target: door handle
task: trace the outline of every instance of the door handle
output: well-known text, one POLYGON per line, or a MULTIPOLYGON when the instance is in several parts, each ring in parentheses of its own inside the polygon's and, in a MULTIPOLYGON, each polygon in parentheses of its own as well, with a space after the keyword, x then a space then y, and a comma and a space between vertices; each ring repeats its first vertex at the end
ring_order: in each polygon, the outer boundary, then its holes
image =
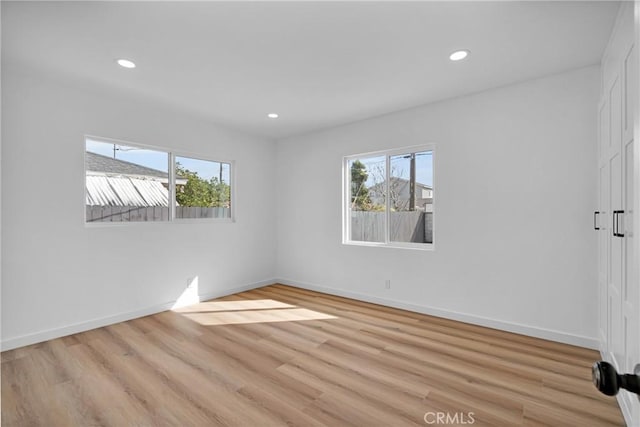
POLYGON ((594 230, 600 230, 600 228, 596 225, 598 224, 598 220, 600 212, 598 211, 594 211, 594 230))
POLYGON ((610 396, 615 396, 622 387, 630 392, 637 394, 640 400, 640 364, 635 366, 634 374, 629 374, 619 375, 614 366, 607 362, 603 361, 599 361, 594 364, 592 368, 592 380, 597 389, 604 394, 610 396))
POLYGON ((613 236, 618 237, 624 237, 624 233, 620 233, 619 230, 619 216, 620 214, 624 214, 624 210, 617 210, 613 211, 613 236))

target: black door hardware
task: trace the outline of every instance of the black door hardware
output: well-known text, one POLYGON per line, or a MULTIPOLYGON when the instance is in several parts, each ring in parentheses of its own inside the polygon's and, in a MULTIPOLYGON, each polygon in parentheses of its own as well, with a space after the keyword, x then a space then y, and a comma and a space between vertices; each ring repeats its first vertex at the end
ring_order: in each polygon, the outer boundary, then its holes
POLYGON ((640 396, 640 364, 636 365, 634 374, 626 374, 622 375, 618 374, 614 366, 607 362, 603 361, 599 361, 594 364, 592 368, 592 380, 597 389, 604 394, 610 396, 616 395, 621 388, 625 389, 640 396))
POLYGON ((596 230, 600 230, 600 228, 598 226, 598 217, 600 213, 599 211, 594 211, 594 229, 596 230))
POLYGON ((613 221, 613 236, 618 237, 624 237, 624 233, 620 233, 619 230, 619 225, 620 221, 619 216, 620 214, 624 214, 624 210, 614 210, 613 213, 612 217, 613 221))

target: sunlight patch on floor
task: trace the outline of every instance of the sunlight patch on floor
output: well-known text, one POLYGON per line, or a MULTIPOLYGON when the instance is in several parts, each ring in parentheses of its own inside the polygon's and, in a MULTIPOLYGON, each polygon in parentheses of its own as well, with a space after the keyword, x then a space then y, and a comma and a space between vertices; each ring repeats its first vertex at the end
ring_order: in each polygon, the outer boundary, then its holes
POLYGON ((333 319, 337 317, 303 308, 280 308, 278 309, 261 309, 239 310, 219 312, 179 312, 184 316, 202 325, 208 326, 219 325, 261 323, 282 322, 333 319))
POLYGON ((180 307, 174 308, 174 311, 181 313, 193 313, 216 312, 254 310, 273 309, 294 308, 295 306, 271 299, 263 299, 261 300, 220 301, 209 301, 184 307, 180 307))

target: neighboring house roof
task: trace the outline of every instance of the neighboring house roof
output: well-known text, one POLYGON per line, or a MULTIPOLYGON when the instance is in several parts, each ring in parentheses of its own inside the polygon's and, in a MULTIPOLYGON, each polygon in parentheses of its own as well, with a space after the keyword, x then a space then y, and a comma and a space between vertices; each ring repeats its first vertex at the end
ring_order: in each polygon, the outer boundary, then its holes
POLYGON ((168 206, 169 195, 167 188, 162 184, 168 180, 168 173, 129 162, 90 152, 86 152, 86 206, 133 206, 137 207, 168 206))
MULTIPOLYGON (((390 177, 390 185, 393 189, 391 197, 395 209, 403 209, 408 207, 410 203, 410 191, 409 180, 397 177, 390 177)), ((416 181, 415 186, 415 204, 425 208, 428 205, 432 205, 433 201, 433 197, 422 197, 422 191, 430 191, 432 195, 433 187, 416 181)), ((383 203, 386 198, 385 195, 386 190, 385 187, 386 182, 382 182, 374 185, 369 188, 369 194, 373 203, 383 203)))
POLYGON ((158 170, 125 161, 94 153, 87 151, 85 155, 85 166, 87 171, 103 173, 109 175, 116 175, 139 176, 161 178, 168 179, 168 173, 163 171, 158 170))
MULTIPOLYGON (((393 185, 402 186, 407 185, 409 184, 409 180, 403 178, 395 177, 391 177, 390 180, 392 184, 393 185)), ((380 187, 384 187, 386 182, 382 182, 374 185, 369 188, 371 190, 376 191, 380 187)), ((420 188, 432 190, 432 186, 426 185, 416 181, 415 185, 420 188)))

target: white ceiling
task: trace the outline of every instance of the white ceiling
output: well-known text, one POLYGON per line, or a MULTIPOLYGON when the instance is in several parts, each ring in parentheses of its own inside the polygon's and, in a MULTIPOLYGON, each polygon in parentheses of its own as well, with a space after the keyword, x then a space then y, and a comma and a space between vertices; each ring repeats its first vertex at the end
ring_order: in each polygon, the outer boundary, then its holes
POLYGON ((221 124, 253 134, 276 138, 309 132, 440 100, 600 62, 620 3, 616 2, 199 2, 42 2, 2 2, 2 61, 25 61, 45 70, 62 72, 109 87, 119 88, 205 116, 221 124), (468 59, 457 63, 448 60, 448 54, 459 48, 472 50, 468 59), (115 58, 132 58, 139 65, 133 71, 116 66, 115 58), (278 120, 267 119, 269 111, 281 114, 278 120))

